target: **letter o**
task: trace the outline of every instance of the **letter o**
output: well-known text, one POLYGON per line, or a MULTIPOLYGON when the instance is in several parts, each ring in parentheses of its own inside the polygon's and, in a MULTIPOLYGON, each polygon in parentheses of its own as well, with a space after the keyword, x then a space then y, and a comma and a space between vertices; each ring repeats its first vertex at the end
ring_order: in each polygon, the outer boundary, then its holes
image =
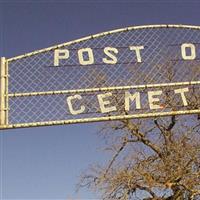
POLYGON ((196 52, 195 45, 191 43, 185 43, 181 45, 181 50, 182 58, 185 60, 194 60, 196 57, 196 52), (190 55, 187 55, 186 49, 188 49, 186 48, 190 49, 190 55))
POLYGON ((78 51, 78 55, 79 63, 82 65, 89 65, 94 63, 94 57, 93 52, 91 48, 82 48, 84 49, 79 49, 78 51), (88 59, 86 60, 85 61, 84 54, 85 53, 89 54, 88 55, 88 59))

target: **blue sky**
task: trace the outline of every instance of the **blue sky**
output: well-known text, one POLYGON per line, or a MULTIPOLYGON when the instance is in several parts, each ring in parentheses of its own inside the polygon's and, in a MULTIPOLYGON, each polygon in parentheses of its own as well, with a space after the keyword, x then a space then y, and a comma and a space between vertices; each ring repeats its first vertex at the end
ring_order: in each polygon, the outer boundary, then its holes
MULTIPOLYGON (((182 0, 155 1, 151 0, 145 1, 139 0, 125 1, 83 1, 14 1, 6 1, 0 0, 0 56, 11 57, 83 37, 89 35, 101 32, 129 26, 149 24, 183 24, 200 25, 200 2, 190 0, 186 1, 182 0)), ((95 123, 90 124, 85 124, 34 128, 0 131, 1 159, 1 177, 0 200, 15 199, 63 199, 76 198, 85 199, 98 197, 94 194, 86 190, 81 190, 77 195, 75 192, 75 185, 81 172, 90 164, 96 162, 104 163, 108 155, 99 151, 103 144, 100 137, 96 134, 101 124, 95 123)))

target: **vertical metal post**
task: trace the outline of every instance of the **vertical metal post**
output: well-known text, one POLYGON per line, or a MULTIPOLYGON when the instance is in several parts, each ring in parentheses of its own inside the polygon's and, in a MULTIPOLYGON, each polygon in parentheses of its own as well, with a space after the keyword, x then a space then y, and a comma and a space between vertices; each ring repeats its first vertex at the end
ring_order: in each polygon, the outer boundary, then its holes
POLYGON ((5 58, 6 63, 5 66, 5 77, 6 81, 4 82, 6 82, 5 87, 5 98, 6 102, 5 107, 5 124, 8 125, 8 121, 9 113, 8 115, 9 109, 9 104, 8 89, 9 76, 8 69, 8 62, 5 58))
POLYGON ((1 57, 0 60, 0 126, 5 126, 6 124, 6 113, 7 109, 6 106, 7 86, 7 75, 6 71, 7 73, 6 66, 6 61, 5 57, 1 57))

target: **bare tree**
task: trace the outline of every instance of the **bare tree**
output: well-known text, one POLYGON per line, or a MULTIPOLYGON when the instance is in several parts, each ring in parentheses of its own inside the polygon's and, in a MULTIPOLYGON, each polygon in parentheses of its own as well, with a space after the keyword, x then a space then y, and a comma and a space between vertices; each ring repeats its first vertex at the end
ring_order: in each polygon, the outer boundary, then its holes
MULTIPOLYGON (((88 171, 83 173, 80 182, 79 187, 87 187, 101 193, 103 199, 109 200, 148 199, 184 200, 189 199, 200 199, 200 125, 199 116, 194 115, 182 116, 175 116, 138 120, 124 120, 106 123, 101 131, 101 135, 103 135, 107 145, 104 149, 112 155, 108 163, 104 166, 98 165, 94 165, 88 169, 88 171)), ((179 102, 173 99, 169 90, 165 89, 165 100, 164 105, 174 110, 179 109, 179 102)), ((199 108, 200 103, 199 96, 199 92, 196 92, 197 89, 193 88, 193 95, 191 96, 188 108, 199 108)), ((169 80, 173 79, 173 72, 169 72, 169 80)), ((116 97, 116 101, 119 106, 123 103, 116 97)), ((126 114, 122 108, 119 112, 126 114)))

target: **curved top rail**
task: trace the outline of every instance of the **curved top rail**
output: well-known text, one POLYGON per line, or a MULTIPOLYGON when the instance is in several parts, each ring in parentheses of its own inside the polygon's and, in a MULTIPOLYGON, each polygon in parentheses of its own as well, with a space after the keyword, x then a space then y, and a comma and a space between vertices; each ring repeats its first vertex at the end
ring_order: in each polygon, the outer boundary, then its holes
POLYGON ((157 25, 146 25, 134 26, 123 28, 118 29, 104 32, 88 36, 78 39, 68 42, 56 45, 46 48, 38 50, 32 52, 17 56, 13 57, 7 59, 8 62, 31 56, 48 51, 67 46, 81 42, 91 39, 100 37, 105 36, 111 34, 128 31, 133 30, 143 29, 154 28, 181 28, 192 29, 196 29, 200 30, 200 26, 189 25, 175 24, 161 24, 157 25))

